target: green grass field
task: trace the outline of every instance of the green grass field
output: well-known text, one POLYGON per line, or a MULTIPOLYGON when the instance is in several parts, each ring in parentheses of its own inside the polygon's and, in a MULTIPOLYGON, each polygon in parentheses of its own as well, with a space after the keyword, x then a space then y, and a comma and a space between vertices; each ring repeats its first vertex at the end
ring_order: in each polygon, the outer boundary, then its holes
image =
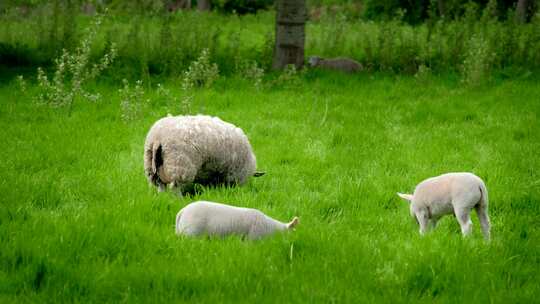
MULTIPOLYGON (((155 98, 143 118, 127 123, 122 121, 116 84, 99 83, 92 87, 104 96, 99 103, 77 102, 71 113, 32 104, 30 95, 21 95, 13 82, 0 84, 0 130, 2 136, 0 194, 0 302, 205 302, 209 303, 382 302, 534 303, 540 300, 540 87, 538 79, 497 80, 479 88, 465 88, 452 77, 440 77, 424 83, 409 77, 364 74, 356 76, 309 72, 299 80, 298 86, 256 90, 242 79, 222 78, 211 89, 197 91, 191 111, 214 115, 238 125, 247 133, 258 158, 258 168, 268 173, 239 188, 212 188, 194 197, 180 198, 169 192, 159 194, 147 184, 143 171, 143 145, 146 133, 154 121, 170 112, 177 114, 180 106, 155 98), (409 192, 424 178, 452 171, 472 171, 484 179, 489 190, 492 240, 488 245, 482 239, 475 213, 472 238, 463 239, 454 217, 443 218, 436 230, 422 238, 405 202, 396 197, 396 191, 409 192), (255 242, 238 239, 186 239, 174 235, 174 215, 189 202, 201 199, 255 208, 285 222, 297 214, 302 221, 295 232, 255 242)), ((172 80, 163 84, 179 95, 178 84, 172 80)))

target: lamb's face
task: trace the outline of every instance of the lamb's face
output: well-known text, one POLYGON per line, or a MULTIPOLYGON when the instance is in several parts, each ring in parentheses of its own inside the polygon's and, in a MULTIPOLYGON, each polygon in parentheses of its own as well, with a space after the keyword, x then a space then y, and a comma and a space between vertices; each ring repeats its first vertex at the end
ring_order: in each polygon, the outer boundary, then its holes
POLYGON ((308 62, 311 67, 317 66, 321 59, 320 57, 316 56, 311 56, 310 58, 309 56, 308 62))

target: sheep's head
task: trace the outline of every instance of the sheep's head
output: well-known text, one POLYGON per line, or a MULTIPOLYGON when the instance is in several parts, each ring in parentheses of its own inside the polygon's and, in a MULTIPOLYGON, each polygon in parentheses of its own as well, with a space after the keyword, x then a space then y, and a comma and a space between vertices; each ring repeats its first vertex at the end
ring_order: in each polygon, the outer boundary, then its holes
POLYGON ((317 56, 312 56, 308 58, 308 62, 311 67, 313 67, 317 66, 322 59, 321 57, 317 56))

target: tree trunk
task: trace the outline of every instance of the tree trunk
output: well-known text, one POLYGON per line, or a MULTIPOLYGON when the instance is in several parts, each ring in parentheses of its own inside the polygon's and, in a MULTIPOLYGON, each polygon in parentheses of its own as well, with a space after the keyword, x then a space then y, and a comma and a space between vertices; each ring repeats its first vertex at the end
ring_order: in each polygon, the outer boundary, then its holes
POLYGON ((438 0, 437 2, 438 6, 439 16, 441 17, 445 17, 446 13, 446 9, 445 0, 438 0))
POLYGON ((209 11, 211 8, 210 0, 198 0, 197 3, 197 9, 200 11, 209 11))
POLYGON ((527 18, 529 7, 530 9, 530 1, 528 0, 518 0, 517 6, 516 9, 516 20, 521 23, 525 23, 527 22, 527 18))
POLYGON ((298 69, 302 67, 304 63, 305 24, 307 17, 306 0, 276 0, 276 39, 274 52, 273 69, 281 69, 290 64, 294 64, 298 69))

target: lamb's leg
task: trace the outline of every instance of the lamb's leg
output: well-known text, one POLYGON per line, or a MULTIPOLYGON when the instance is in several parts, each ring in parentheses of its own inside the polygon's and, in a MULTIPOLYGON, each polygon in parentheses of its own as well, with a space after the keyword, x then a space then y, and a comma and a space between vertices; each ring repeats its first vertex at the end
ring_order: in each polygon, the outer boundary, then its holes
POLYGON ((421 235, 423 235, 427 232, 429 221, 427 214, 423 213, 424 212, 420 212, 416 214, 416 216, 417 220, 420 227, 420 229, 419 231, 421 235))
POLYGON ((461 227, 462 233, 465 237, 471 234, 472 230, 472 222, 470 218, 470 209, 466 208, 460 208, 455 211, 455 214, 458 221, 461 227))
POLYGON ((438 219, 432 218, 430 221, 430 229, 432 230, 436 228, 438 221, 438 219))
POLYGON ((490 239, 490 221, 488 213, 487 206, 486 206, 482 204, 478 204, 475 208, 476 210, 484 237, 485 240, 489 241, 490 239))

